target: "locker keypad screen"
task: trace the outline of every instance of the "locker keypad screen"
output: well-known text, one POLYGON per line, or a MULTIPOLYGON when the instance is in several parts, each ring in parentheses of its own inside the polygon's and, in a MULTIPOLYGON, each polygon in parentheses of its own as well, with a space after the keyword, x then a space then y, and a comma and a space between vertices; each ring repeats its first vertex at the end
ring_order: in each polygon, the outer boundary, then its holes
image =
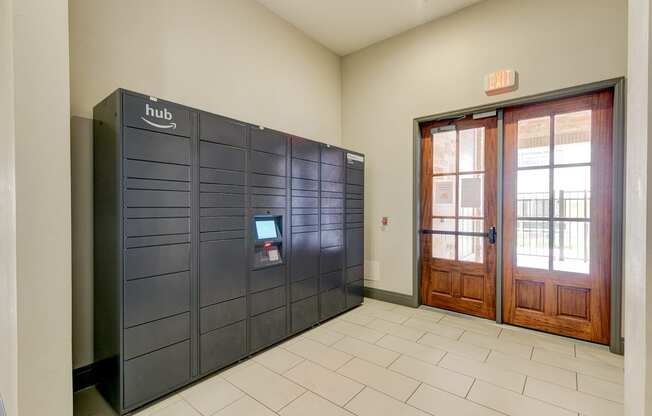
POLYGON ((257 220, 255 221, 257 237, 258 240, 269 239, 278 239, 276 223, 274 220, 257 220))

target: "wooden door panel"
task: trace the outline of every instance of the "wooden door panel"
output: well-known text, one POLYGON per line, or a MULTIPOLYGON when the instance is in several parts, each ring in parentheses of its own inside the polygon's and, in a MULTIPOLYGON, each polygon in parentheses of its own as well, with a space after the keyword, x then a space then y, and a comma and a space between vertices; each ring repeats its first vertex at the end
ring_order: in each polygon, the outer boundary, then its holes
POLYGON ((503 194, 503 314, 505 322, 563 335, 605 344, 609 343, 609 312, 612 180, 612 115, 613 93, 609 90, 586 95, 505 110, 503 194), (534 200, 517 190, 518 175, 527 170, 538 170, 549 175, 548 197, 542 199, 546 209, 535 211, 523 208, 534 200), (530 250, 528 237, 533 234, 538 236, 536 254, 547 259, 535 267, 518 267, 517 253, 530 250), (590 189, 583 192, 584 201, 579 197, 566 199, 566 188, 578 187, 577 173, 590 171, 590 189), (523 127, 536 119, 548 122, 549 131, 535 135, 523 127), (545 162, 519 166, 519 151, 526 155, 533 154, 545 162), (573 203, 584 210, 572 210, 573 203), (576 126, 570 123, 575 117, 578 121, 576 126), (571 267, 564 265, 574 261, 576 265, 571 267), (519 143, 519 134, 523 135, 523 141, 519 143), (582 246, 584 259, 579 253, 582 246), (522 231, 516 230, 519 223, 522 231))
POLYGON ((441 235, 453 235, 454 249, 446 252, 454 255, 452 259, 435 257, 433 253, 433 239, 431 234, 421 234, 420 271, 421 275, 420 294, 422 303, 432 306, 491 319, 495 319, 495 247, 478 235, 496 223, 496 207, 495 190, 496 172, 495 168, 496 152, 496 117, 478 120, 466 119, 453 122, 448 121, 429 123, 421 126, 422 135, 421 148, 421 229, 432 231, 441 235), (454 127, 456 148, 451 149, 455 156, 455 172, 433 173, 433 137, 430 130, 442 126, 454 127), (433 215, 433 178, 454 179, 454 216, 433 215), (479 181, 483 184, 482 203, 469 210, 473 203, 459 195, 464 180, 479 181), (465 154, 464 167, 458 154, 468 150, 469 143, 478 143, 480 135, 483 139, 482 152, 478 153, 478 148, 474 148, 473 162, 469 163, 469 154, 465 154), (433 230, 433 218, 454 227, 454 231, 438 229, 433 230), (465 215, 482 210, 482 216, 465 215), (474 230, 467 235, 464 227, 470 227, 474 230), (483 225, 482 230, 476 230, 480 221, 483 225), (476 165, 481 165, 482 169, 473 170, 476 165))

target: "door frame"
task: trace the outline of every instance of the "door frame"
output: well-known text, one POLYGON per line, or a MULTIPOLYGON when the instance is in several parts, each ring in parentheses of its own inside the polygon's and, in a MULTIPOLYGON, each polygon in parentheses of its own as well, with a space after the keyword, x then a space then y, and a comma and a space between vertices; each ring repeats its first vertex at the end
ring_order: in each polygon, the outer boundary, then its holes
MULTIPOLYGON (((420 123, 441 120, 452 119, 473 114, 495 112, 497 117, 497 162, 496 201, 503 201, 503 185, 502 181, 504 128, 503 109, 509 107, 555 100, 612 88, 614 93, 613 114, 613 133, 612 156, 613 165, 612 214, 612 224, 610 298, 610 352, 623 355, 624 351, 624 341, 622 337, 622 297, 623 219, 624 159, 625 141, 624 134, 625 112, 625 77, 620 77, 563 89, 470 108, 415 118, 413 124, 413 239, 412 243, 413 260, 412 264, 413 284, 412 296, 406 301, 413 306, 421 305, 420 288, 420 197, 421 153, 420 144, 421 138, 420 123)), ((503 214, 502 203, 497 203, 497 209, 496 274, 496 323, 502 323, 502 277, 502 241, 503 229, 502 218, 503 214)))

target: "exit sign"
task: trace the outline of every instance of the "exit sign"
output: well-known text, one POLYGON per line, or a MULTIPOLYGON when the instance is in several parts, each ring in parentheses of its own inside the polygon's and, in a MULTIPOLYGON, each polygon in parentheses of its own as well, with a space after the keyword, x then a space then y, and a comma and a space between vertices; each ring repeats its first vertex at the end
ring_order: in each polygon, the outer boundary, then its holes
POLYGON ((517 74, 515 70, 503 69, 484 76, 484 89, 486 94, 490 96, 504 93, 516 90, 517 88, 517 74))

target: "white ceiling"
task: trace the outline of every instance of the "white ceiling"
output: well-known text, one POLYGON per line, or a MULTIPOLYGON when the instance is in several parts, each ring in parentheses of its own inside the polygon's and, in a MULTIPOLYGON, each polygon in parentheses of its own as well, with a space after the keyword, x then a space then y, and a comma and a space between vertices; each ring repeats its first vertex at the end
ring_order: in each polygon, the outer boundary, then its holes
POLYGON ((442 16, 449 14, 482 0, 282 0, 256 0, 276 14, 301 30, 311 37, 339 55, 345 55, 405 31, 442 16))

